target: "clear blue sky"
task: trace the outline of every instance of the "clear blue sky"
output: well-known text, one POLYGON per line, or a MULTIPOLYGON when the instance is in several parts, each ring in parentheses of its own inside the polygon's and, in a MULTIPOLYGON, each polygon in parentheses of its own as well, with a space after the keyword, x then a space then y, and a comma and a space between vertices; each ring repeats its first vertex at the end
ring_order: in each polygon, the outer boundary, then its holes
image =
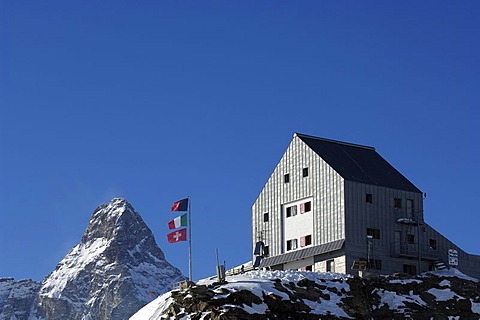
POLYGON ((194 279, 198 279, 215 273, 215 248, 229 268, 251 259, 251 206, 296 132, 372 146, 425 193, 425 220, 468 252, 480 254, 479 230, 480 129, 480 1, 157 1, 0 1, 0 276, 41 280, 79 242, 94 209, 114 197, 127 197, 151 229, 168 260, 188 275, 187 246, 183 243, 172 245, 166 242, 167 222, 177 216, 169 211, 173 201, 192 196, 194 279))

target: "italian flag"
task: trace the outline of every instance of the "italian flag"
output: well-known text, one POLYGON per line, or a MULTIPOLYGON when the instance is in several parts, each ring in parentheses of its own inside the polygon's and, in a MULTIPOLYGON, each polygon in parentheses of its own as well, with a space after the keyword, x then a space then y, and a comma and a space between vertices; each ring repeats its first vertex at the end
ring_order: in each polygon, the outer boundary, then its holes
POLYGON ((168 223, 169 229, 174 229, 178 228, 182 226, 187 226, 187 214, 183 214, 183 215, 177 217, 169 222, 168 223))

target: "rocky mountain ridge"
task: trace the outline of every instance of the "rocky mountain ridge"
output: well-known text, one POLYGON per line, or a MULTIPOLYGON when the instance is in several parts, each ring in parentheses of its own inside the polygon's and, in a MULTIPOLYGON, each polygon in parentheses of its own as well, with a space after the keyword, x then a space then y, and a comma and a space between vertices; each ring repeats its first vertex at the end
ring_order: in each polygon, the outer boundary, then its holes
POLYGON ((59 319, 86 320, 126 319, 158 295, 170 290, 174 282, 186 279, 179 270, 168 263, 162 251, 156 244, 153 234, 133 207, 125 199, 115 198, 108 204, 99 206, 93 213, 87 228, 79 244, 75 246, 40 284, 32 281, 15 281, 10 278, 0 279, 0 319, 51 320, 59 319))
POLYGON ((143 308, 130 319, 133 320, 149 320, 172 319, 193 320, 202 319, 206 320, 251 319, 255 320, 280 319, 426 319, 480 319, 480 281, 464 275, 454 269, 429 273, 416 276, 403 275, 384 276, 368 279, 363 279, 339 274, 291 271, 253 271, 245 274, 227 277, 226 282, 221 283, 214 280, 201 281, 188 288, 172 291, 163 295, 143 308))

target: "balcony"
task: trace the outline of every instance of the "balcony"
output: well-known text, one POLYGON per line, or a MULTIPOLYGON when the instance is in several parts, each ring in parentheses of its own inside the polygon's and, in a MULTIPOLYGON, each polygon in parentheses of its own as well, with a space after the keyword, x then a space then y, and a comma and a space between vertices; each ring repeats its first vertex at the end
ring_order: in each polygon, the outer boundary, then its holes
POLYGON ((414 225, 423 224, 423 221, 421 215, 419 218, 419 214, 417 213, 412 213, 396 212, 395 215, 395 221, 398 223, 406 224, 410 224, 414 225), (418 220, 420 217, 420 221, 418 221, 418 220))
POLYGON ((405 242, 397 242, 392 244, 391 249, 391 253, 392 257, 418 258, 418 251, 420 247, 420 257, 425 260, 438 260, 441 256, 438 249, 434 249, 428 245, 420 245, 420 246, 416 243, 412 244, 405 242))

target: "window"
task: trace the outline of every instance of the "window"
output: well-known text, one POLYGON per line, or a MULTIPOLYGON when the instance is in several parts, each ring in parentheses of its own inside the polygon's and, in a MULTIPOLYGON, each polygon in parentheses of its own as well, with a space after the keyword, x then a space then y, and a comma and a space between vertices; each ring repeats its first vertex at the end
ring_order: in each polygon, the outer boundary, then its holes
POLYGON ((435 239, 429 239, 429 244, 430 248, 436 250, 437 248, 437 240, 435 239))
POLYGON ((404 264, 403 267, 403 272, 409 274, 415 275, 416 273, 416 266, 414 265, 404 264))
POLYGON ((289 183, 290 181, 289 174, 285 174, 284 177, 284 183, 289 183))
POLYGON ((372 194, 368 193, 366 193, 366 203, 373 203, 373 198, 372 194))
POLYGON ((267 244, 265 247, 264 245, 263 251, 263 255, 265 256, 269 256, 269 247, 267 244))
POLYGON ((382 261, 380 260, 372 260, 372 267, 376 270, 381 270, 382 268, 382 261))
POLYGON ((269 213, 267 212, 268 213, 264 213, 263 217, 263 221, 265 222, 268 222, 269 220, 269 213))
POLYGON ((335 272, 335 263, 333 259, 331 260, 327 260, 326 263, 326 271, 329 272, 335 272))
POLYGON ((293 216, 295 216, 297 213, 297 206, 295 205, 293 206, 287 207, 286 210, 286 216, 287 218, 293 216))
POLYGON ((305 246, 311 245, 312 243, 312 239, 311 235, 307 235, 306 237, 305 235, 305 246))
POLYGON ((410 244, 415 244, 415 235, 411 234, 407 234, 407 243, 410 244))
POLYGON ((307 271, 312 271, 313 270, 312 265, 308 265, 310 266, 306 266, 305 269, 307 271))
POLYGON ((287 251, 293 250, 297 249, 297 239, 291 239, 293 240, 288 240, 287 243, 287 251))
POLYGON ((308 175, 308 167, 304 168, 303 167, 302 173, 302 177, 307 177, 308 175))
POLYGON ((300 205, 300 211, 302 214, 307 212, 311 211, 311 203, 309 200, 308 202, 302 203, 300 205))
POLYGON ((380 239, 380 230, 378 229, 371 228, 367 228, 367 236, 371 236, 374 239, 380 239))
POLYGON ((292 242, 292 250, 294 250, 298 248, 297 239, 293 239, 292 242))
POLYGON ((301 237, 300 240, 300 246, 303 247, 307 246, 312 244, 312 240, 311 235, 306 235, 308 236, 301 237))
POLYGON ((398 198, 394 198, 394 207, 397 208, 402 208, 402 199, 398 198))

